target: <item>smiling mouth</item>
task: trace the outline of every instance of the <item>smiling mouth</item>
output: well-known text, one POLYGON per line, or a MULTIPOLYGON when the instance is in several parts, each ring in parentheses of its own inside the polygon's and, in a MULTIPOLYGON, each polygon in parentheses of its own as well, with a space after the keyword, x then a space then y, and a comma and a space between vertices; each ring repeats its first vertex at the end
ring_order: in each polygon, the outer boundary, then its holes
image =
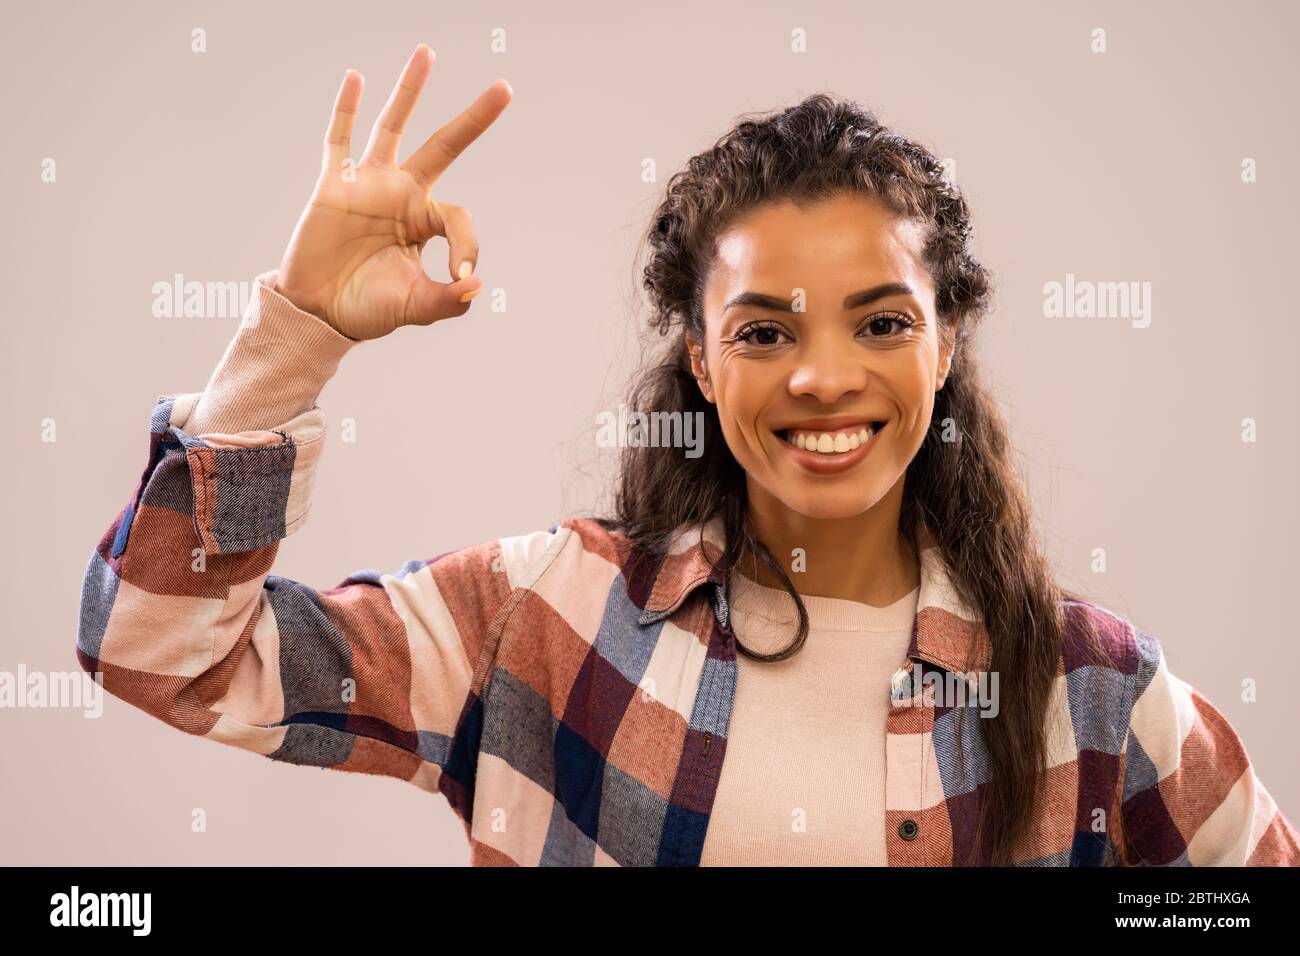
POLYGON ((775 434, 783 441, 799 449, 825 455, 829 457, 848 453, 867 443, 886 426, 885 421, 876 421, 856 428, 825 431, 798 429, 788 429, 776 430, 775 434))

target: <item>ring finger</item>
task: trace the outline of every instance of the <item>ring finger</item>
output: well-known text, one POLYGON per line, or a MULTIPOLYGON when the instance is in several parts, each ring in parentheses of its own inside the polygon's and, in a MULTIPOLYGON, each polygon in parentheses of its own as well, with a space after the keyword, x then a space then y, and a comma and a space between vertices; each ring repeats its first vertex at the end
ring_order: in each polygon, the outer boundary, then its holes
POLYGON ((429 74, 435 53, 425 44, 421 42, 413 53, 372 130, 362 161, 382 165, 394 165, 403 132, 429 74))

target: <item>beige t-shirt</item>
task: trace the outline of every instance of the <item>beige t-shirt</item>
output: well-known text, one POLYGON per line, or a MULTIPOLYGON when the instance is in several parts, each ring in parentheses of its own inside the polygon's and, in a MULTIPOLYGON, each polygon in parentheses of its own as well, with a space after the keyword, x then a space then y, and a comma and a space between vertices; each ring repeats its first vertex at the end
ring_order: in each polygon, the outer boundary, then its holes
MULTIPOLYGON (((820 596, 803 596, 811 625, 805 645, 792 658, 774 663, 757 662, 738 654, 736 695, 718 789, 703 848, 701 866, 793 865, 887 865, 885 842, 885 725, 890 706, 890 680, 905 662, 919 595, 919 587, 886 608, 820 596)), ((757 652, 770 653, 787 645, 796 631, 797 613, 790 595, 733 573, 729 596, 732 626, 738 640, 757 652)))

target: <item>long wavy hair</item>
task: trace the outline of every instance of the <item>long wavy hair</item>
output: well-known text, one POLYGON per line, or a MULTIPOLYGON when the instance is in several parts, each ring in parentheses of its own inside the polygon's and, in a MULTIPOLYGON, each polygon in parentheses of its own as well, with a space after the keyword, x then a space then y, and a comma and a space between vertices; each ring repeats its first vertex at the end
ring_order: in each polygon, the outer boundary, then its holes
POLYGON ((703 413, 703 451, 696 459, 637 444, 623 450, 611 517, 599 519, 604 526, 623 530, 637 549, 660 552, 680 525, 724 518, 726 581, 742 561, 765 565, 793 598, 800 620, 791 644, 774 654, 759 654, 737 641, 737 652, 757 661, 782 661, 801 650, 808 632, 807 610, 785 569, 755 534, 748 518, 745 474, 726 444, 716 408, 704 398, 691 372, 686 342, 689 333, 704 342, 702 287, 720 233, 740 214, 774 200, 812 201, 846 193, 867 194, 895 213, 925 223, 924 258, 933 280, 941 336, 955 348, 949 376, 936 397, 930 429, 906 473, 899 534, 917 550, 921 523, 931 532, 962 599, 981 611, 992 650, 991 670, 999 674, 999 714, 977 721, 984 736, 988 775, 975 842, 981 863, 1012 863, 1014 847, 1031 828, 1046 782, 1045 720, 1065 628, 1059 601, 1076 596, 1059 588, 1033 533, 1028 499, 1011 457, 1006 429, 969 353, 968 341, 991 306, 991 276, 972 254, 969 204, 932 152, 879 122, 872 111, 821 92, 775 114, 745 114, 709 149, 694 156, 669 181, 644 238, 648 257, 640 274, 651 305, 650 328, 668 339, 668 346, 633 378, 630 407, 657 412, 703 413), (955 423, 955 440, 944 440, 944 422, 955 423))

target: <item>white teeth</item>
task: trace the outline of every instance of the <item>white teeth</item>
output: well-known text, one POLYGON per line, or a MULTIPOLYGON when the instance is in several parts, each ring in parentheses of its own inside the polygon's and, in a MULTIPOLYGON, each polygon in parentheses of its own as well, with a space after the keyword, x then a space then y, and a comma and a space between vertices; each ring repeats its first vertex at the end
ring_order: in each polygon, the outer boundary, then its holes
POLYGON ((805 432, 787 432, 784 440, 798 448, 829 455, 847 453, 870 441, 875 431, 869 426, 865 426, 856 432, 819 433, 805 432))

